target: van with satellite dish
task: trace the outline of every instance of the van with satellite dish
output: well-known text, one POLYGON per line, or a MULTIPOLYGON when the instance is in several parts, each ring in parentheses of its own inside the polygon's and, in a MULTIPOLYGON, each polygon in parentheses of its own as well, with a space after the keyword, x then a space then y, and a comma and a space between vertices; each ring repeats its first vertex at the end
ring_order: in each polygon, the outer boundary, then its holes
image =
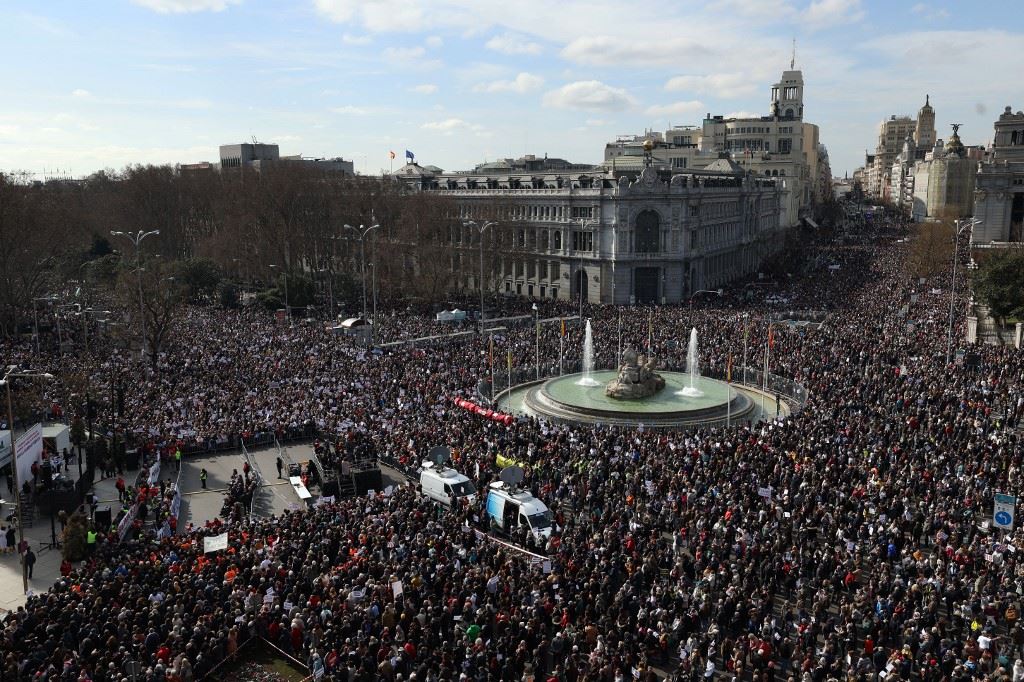
POLYGON ((421 492, 430 499, 446 506, 451 506, 457 502, 463 500, 472 505, 476 498, 476 487, 469 478, 452 468, 446 466, 450 458, 450 450, 443 446, 435 446, 428 454, 428 460, 422 463, 419 478, 421 492))
POLYGON ((531 494, 518 487, 523 478, 523 471, 520 467, 512 466, 501 471, 501 480, 491 483, 487 498, 486 509, 491 528, 507 535, 522 527, 533 533, 535 537, 551 537, 553 517, 546 505, 531 494))

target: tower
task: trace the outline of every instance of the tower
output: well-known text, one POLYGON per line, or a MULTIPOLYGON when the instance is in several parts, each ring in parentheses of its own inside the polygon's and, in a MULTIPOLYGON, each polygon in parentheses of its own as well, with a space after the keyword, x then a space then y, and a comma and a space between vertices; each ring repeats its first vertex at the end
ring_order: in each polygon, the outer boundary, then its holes
POLYGON ((926 101, 923 107, 919 111, 916 124, 915 133, 915 142, 918 149, 924 149, 931 148, 935 143, 936 138, 935 121, 935 113, 929 102, 929 96, 926 94, 926 101))
MULTIPOLYGON (((772 86, 771 109, 772 115, 781 119, 802 120, 803 110, 803 88, 804 84, 801 71, 792 69, 783 72, 780 81, 772 86)), ((795 65, 795 61, 791 60, 791 67, 795 65)))

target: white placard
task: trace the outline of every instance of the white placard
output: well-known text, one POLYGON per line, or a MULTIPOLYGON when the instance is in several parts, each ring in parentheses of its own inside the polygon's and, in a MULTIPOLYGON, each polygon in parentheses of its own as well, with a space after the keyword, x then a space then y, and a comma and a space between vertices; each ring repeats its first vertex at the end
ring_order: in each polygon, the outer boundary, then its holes
POLYGON ((772 496, 772 486, 768 486, 764 487, 758 487, 758 495, 765 498, 766 500, 770 501, 772 496))
POLYGON ((17 458, 18 480, 20 485, 27 481, 33 481, 32 464, 41 460, 43 449, 42 425, 38 422, 15 441, 15 447, 17 458))
POLYGON ((403 595, 403 585, 402 581, 395 581, 391 583, 394 598, 396 598, 403 595))
POLYGON ((228 544, 228 533, 224 533, 216 536, 209 536, 204 538, 204 554, 226 549, 228 544))

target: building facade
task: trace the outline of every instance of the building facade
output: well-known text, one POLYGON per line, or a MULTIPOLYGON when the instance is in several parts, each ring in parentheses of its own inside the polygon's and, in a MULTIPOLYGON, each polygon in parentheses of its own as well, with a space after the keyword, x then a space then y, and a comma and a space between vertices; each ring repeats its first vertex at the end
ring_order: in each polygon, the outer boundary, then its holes
POLYGON ((919 111, 916 119, 905 115, 901 116, 893 115, 880 123, 877 143, 873 154, 866 154, 865 165, 867 183, 865 189, 868 195, 878 199, 897 201, 902 188, 893 184, 892 167, 903 150, 908 137, 912 142, 916 160, 922 159, 926 151, 931 150, 936 140, 935 121, 935 113, 930 104, 930 98, 926 94, 926 101, 919 111))
POLYGON ((992 149, 986 160, 979 165, 976 179, 974 216, 980 221, 972 231, 972 245, 982 245, 1024 242, 1024 111, 1014 112, 1008 105, 994 125, 995 131, 992 149))
POLYGON ((786 227, 797 225, 815 203, 828 200, 831 195, 827 152, 820 141, 818 126, 804 121, 804 83, 801 71, 792 69, 783 72, 779 81, 772 86, 768 116, 746 118, 728 118, 707 114, 700 126, 676 126, 664 132, 647 130, 641 135, 625 136, 605 145, 604 163, 607 169, 618 172, 639 171, 643 164, 643 149, 645 142, 653 142, 653 158, 658 169, 670 169, 674 172, 704 168, 726 155, 741 167, 759 176, 775 178, 785 191, 781 208, 780 223, 786 227))
POLYGON ((481 165, 469 172, 448 173, 410 163, 393 175, 410 190, 431 192, 450 198, 455 206, 451 242, 453 285, 462 289, 496 288, 510 295, 619 304, 681 302, 700 289, 710 289, 757 270, 762 261, 781 245, 780 209, 786 193, 775 178, 757 176, 728 158, 718 159, 699 170, 675 171, 657 166, 649 143, 640 172, 579 165, 545 158, 547 164, 526 168, 528 161, 481 165), (481 282, 477 264, 480 236, 464 221, 488 219, 496 223, 484 238, 491 266, 481 282))
POLYGON ((914 220, 919 221, 929 218, 944 218, 959 219, 972 215, 974 208, 974 193, 976 173, 980 149, 965 147, 958 134, 958 125, 954 125, 953 133, 944 148, 941 140, 937 140, 934 148, 926 154, 925 159, 914 164, 912 170, 912 189, 911 212, 914 220))

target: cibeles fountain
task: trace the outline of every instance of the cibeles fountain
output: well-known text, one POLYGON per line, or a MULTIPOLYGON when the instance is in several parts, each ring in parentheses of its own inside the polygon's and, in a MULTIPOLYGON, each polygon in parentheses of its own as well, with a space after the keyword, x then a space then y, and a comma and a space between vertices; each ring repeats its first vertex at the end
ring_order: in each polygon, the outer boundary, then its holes
POLYGON ((586 325, 581 372, 551 378, 514 387, 498 396, 498 406, 503 411, 530 415, 560 422, 667 428, 709 425, 724 425, 730 421, 756 421, 762 418, 762 404, 771 417, 775 415, 775 402, 773 398, 766 404, 756 388, 732 384, 701 376, 697 329, 689 331, 686 372, 665 370, 653 355, 642 355, 631 349, 623 350, 620 366, 614 370, 595 370, 594 338, 592 326, 589 320, 586 325))

